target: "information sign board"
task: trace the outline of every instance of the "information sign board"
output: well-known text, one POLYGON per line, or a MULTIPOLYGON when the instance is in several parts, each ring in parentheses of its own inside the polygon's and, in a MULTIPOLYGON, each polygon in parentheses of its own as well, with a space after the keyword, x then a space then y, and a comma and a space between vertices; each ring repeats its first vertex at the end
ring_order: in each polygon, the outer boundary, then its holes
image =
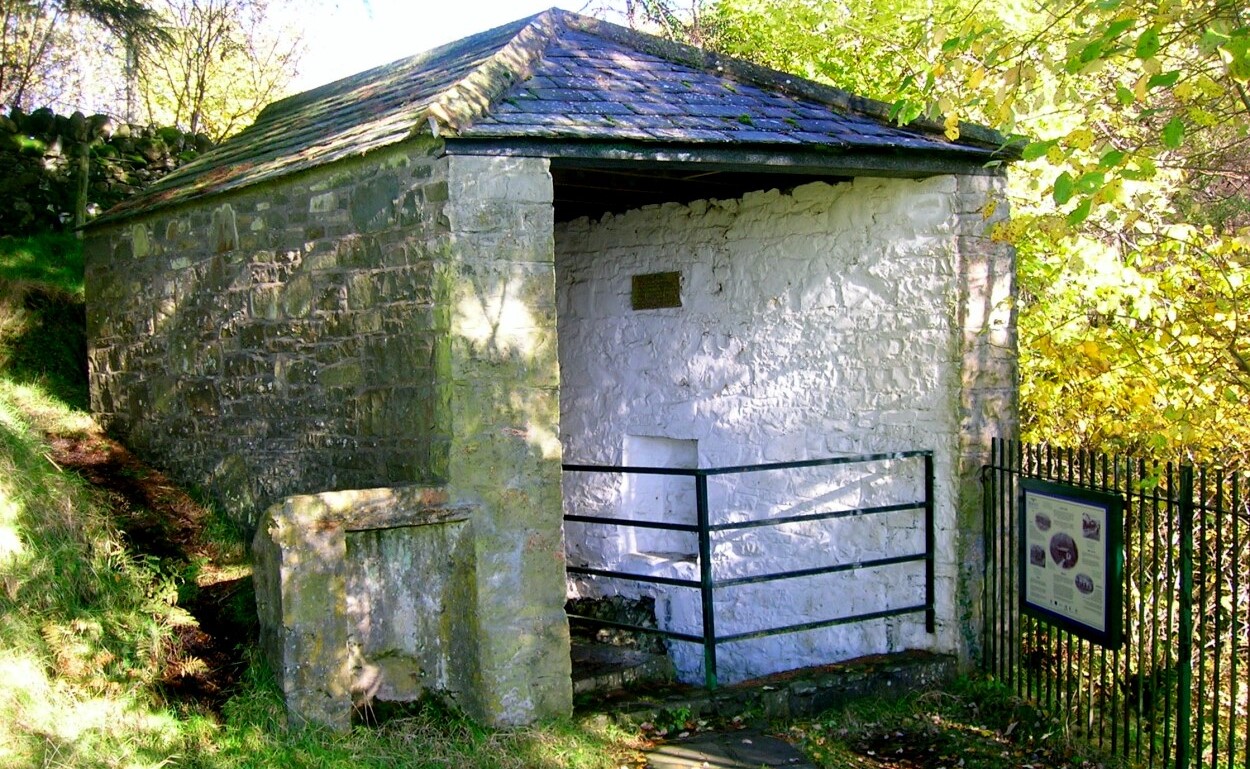
POLYGON ((1108 648, 1117 648, 1121 645, 1122 623, 1123 556, 1122 543, 1123 500, 1118 495, 1075 486, 1022 478, 1020 508, 1020 602, 1022 611, 1108 648))

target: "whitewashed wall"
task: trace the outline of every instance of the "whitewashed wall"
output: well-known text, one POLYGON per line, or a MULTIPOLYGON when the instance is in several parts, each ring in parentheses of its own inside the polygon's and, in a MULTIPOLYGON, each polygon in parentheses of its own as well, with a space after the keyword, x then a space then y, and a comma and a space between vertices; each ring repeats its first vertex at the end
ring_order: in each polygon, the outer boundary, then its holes
MULTIPOLYGON (((961 233, 985 227, 978 203, 960 198, 964 186, 952 176, 921 181, 865 179, 834 186, 816 182, 783 192, 750 193, 738 200, 669 204, 556 226, 556 259, 561 386, 561 433, 565 462, 710 467, 818 458, 849 453, 930 449, 937 451, 938 633, 926 634, 920 614, 732 644, 719 650, 719 675, 724 682, 863 655, 912 648, 955 651, 961 639, 954 597, 958 572, 955 464, 960 453, 964 281, 959 278, 961 233), (682 308, 635 311, 630 306, 631 275, 679 270, 682 308)), ((923 497, 923 474, 919 459, 844 468, 714 478, 709 485, 713 523, 900 502, 923 497)), ((923 519, 918 511, 756 530, 717 538, 713 561, 718 579, 922 551, 923 519)), ((923 563, 723 590, 715 605, 718 635, 923 603, 923 563)), ((565 512, 695 522, 693 480, 564 474, 565 512)), ((623 535, 611 526, 565 524, 569 562, 697 579, 694 535, 647 532, 623 535)), ((573 595, 652 595, 661 627, 696 633, 701 629, 697 590, 578 580, 570 584, 573 595)), ((701 650, 676 642, 669 647, 683 679, 701 680, 701 650)), ((993 184, 977 184, 974 197, 982 203, 993 184)))

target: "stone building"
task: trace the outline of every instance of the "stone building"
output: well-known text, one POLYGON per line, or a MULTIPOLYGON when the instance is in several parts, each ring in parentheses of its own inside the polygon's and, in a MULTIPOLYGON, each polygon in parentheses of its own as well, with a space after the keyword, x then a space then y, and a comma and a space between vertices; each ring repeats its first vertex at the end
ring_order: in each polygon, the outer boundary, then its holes
MULTIPOLYGON (((933 450, 936 473, 936 632, 896 624, 728 654, 730 677, 901 647, 973 655, 980 562, 978 469, 990 437, 1015 431, 1014 254, 986 234, 1006 214, 1000 138, 970 125, 953 141, 937 125, 892 126, 885 106, 813 83, 554 9, 270 105, 250 128, 96 221, 86 234, 92 408, 109 430, 256 530, 256 579, 264 642, 296 719, 346 726, 354 699, 408 699, 436 689, 490 724, 521 723, 571 706, 565 558, 621 564, 646 560, 656 570, 689 568, 656 555, 687 547, 562 522, 562 507, 626 510, 625 498, 664 497, 659 515, 681 514, 682 488, 652 489, 562 473, 562 462, 710 467, 871 451, 933 450)), ((714 557, 735 564, 797 550, 799 541, 864 551, 898 534, 888 525, 858 542, 804 531, 730 541, 714 557)), ((763 607, 796 615, 826 609, 817 598, 849 589, 885 601, 916 582, 915 573, 792 590, 763 607)), ((899 485, 888 462, 800 495, 806 505, 833 496, 886 497, 899 485)), ((765 483, 721 490, 726 506, 757 505, 766 517, 788 508, 765 483)), ((690 622, 688 605, 652 590, 674 627, 690 622)), ((763 598, 729 598, 718 610, 747 619, 763 598)), ((572 589, 590 594, 616 589, 577 579, 572 589)))

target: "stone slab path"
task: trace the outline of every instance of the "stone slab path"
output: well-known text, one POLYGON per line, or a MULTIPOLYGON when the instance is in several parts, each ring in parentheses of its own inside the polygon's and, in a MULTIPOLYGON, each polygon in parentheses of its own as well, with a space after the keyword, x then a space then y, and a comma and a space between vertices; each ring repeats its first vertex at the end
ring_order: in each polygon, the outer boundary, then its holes
POLYGON ((816 769, 798 749, 783 740, 754 731, 742 731, 701 733, 687 738, 667 742, 646 753, 648 769, 754 769, 784 767, 791 769, 816 769))

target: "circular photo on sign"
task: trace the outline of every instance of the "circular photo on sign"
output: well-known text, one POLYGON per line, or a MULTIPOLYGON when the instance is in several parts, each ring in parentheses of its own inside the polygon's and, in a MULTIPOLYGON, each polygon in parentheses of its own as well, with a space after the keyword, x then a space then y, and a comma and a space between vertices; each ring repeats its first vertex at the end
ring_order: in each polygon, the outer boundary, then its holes
POLYGON ((1074 581, 1076 589, 1083 594, 1091 594, 1094 590, 1094 581, 1088 574, 1077 574, 1074 581))
POLYGON ((1087 539, 1094 540, 1100 540, 1101 534, 1101 522, 1088 514, 1083 514, 1082 521, 1082 536, 1087 539))
POLYGON ((1078 551, 1075 540, 1067 533, 1059 532, 1051 537, 1049 545, 1049 551, 1052 559, 1063 569, 1072 569, 1078 562, 1078 551))
POLYGON ((1030 546, 1029 553, 1029 559, 1032 566, 1040 567, 1044 568, 1046 564, 1046 552, 1043 546, 1034 544, 1030 546))
POLYGON ((1035 517, 1035 525, 1039 530, 1044 532, 1049 530, 1052 525, 1052 521, 1047 515, 1038 513, 1035 517))

